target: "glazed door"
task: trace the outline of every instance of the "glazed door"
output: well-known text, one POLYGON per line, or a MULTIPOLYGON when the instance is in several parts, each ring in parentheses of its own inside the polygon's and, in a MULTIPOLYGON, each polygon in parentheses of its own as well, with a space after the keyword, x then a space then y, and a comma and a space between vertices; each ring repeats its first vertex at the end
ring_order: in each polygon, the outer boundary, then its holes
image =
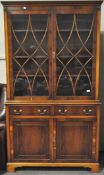
POLYGON ((51 87, 52 87, 51 80, 51 47, 50 45, 52 38, 51 34, 50 36, 51 28, 51 19, 48 10, 44 10, 37 8, 37 10, 35 11, 29 11, 28 9, 16 12, 18 11, 13 11, 13 14, 9 15, 9 34, 12 38, 10 51, 11 55, 11 64, 13 68, 10 73, 11 83, 11 96, 17 98, 23 99, 24 98, 41 98, 45 98, 47 99, 51 97, 52 92, 51 87))
POLYGON ((55 37, 55 44, 56 48, 54 48, 56 53, 56 65, 54 65, 54 69, 56 72, 56 79, 54 83, 55 84, 54 97, 60 99, 60 98, 65 99, 89 99, 94 98, 95 74, 93 72, 95 68, 95 40, 96 36, 95 21, 95 14, 90 10, 83 8, 76 9, 72 7, 64 7, 60 8, 56 8, 55 15, 54 14, 56 29, 55 27, 56 33, 54 33, 55 37))
POLYGON ((11 122, 10 129, 10 136, 11 142, 10 140, 11 146, 11 161, 30 161, 45 162, 49 162, 51 158, 50 154, 50 148, 51 140, 50 136, 51 124, 48 119, 33 119, 27 118, 29 119, 11 119, 10 124, 11 122))
POLYGON ((80 9, 78 9, 71 7, 62 7, 50 8, 50 11, 46 6, 43 10, 38 7, 36 11, 29 11, 27 8, 24 14, 24 10, 16 12, 15 11, 9 15, 8 24, 9 22, 9 30, 10 40, 12 37, 11 46, 9 46, 9 50, 11 62, 9 62, 9 79, 10 87, 8 90, 10 94, 8 95, 11 97, 23 99, 24 98, 29 99, 34 97, 39 99, 41 95, 41 99, 81 99, 91 99, 95 97, 95 82, 96 72, 95 74, 96 52, 96 14, 90 7, 89 10, 84 7, 80 9), (13 67, 13 69, 10 68, 13 67))
POLYGON ((59 162, 86 162, 95 160, 95 153, 96 145, 95 141, 96 133, 95 123, 93 121, 89 120, 90 121, 82 120, 82 122, 80 118, 80 122, 78 119, 69 120, 71 119, 57 119, 56 122, 56 161, 59 162))

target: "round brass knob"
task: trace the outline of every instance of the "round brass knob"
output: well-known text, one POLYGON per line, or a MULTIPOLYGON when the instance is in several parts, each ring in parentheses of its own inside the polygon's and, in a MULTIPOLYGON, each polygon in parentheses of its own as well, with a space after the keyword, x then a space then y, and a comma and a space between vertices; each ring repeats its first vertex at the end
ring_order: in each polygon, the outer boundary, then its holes
POLYGON ((64 110, 65 114, 68 110, 66 109, 64 110))
POLYGON ((61 108, 60 110, 59 108, 58 112, 62 112, 61 108))
POLYGON ((13 110, 16 114, 17 110, 16 109, 13 110))
POLYGON ((41 110, 39 109, 36 111, 41 112, 41 110))
POLYGON ((19 108, 19 112, 22 112, 24 110, 20 109, 19 108))
POLYGON ((25 6, 24 5, 23 10, 26 10, 28 8, 25 6))
POLYGON ((44 109, 43 112, 47 112, 47 109, 44 109))
POLYGON ((86 109, 83 109, 83 112, 86 112, 86 109))
POLYGON ((92 109, 87 110, 90 112, 92 112, 92 109))

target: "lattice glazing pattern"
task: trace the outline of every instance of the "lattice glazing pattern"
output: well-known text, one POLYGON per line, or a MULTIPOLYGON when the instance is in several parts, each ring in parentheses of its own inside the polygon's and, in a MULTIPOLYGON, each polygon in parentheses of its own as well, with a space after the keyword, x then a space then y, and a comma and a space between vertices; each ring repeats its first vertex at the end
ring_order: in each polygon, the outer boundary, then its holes
POLYGON ((37 14, 35 15, 13 15, 12 18, 12 31, 13 59, 13 71, 14 83, 13 81, 14 89, 14 96, 48 96, 49 94, 49 67, 48 42, 48 15, 44 14, 41 15, 37 14))
POLYGON ((57 32, 56 42, 57 44, 56 53, 56 57, 57 61, 56 66, 57 77, 56 78, 57 96, 91 96, 92 90, 92 65, 94 57, 93 48, 93 35, 94 23, 94 19, 92 14, 73 14, 75 15, 69 14, 58 14, 56 18, 57 32))

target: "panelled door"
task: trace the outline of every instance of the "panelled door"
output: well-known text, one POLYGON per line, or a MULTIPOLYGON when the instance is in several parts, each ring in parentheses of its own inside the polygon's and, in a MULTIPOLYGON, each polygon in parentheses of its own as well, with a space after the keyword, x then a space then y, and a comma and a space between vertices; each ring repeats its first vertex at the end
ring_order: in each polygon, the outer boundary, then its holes
POLYGON ((56 150, 55 148, 56 152, 55 154, 57 163, 58 162, 79 162, 95 161, 96 144, 97 143, 93 141, 96 140, 96 124, 93 120, 89 119, 89 121, 87 121, 84 119, 69 119, 65 118, 63 119, 56 119, 55 123, 56 125, 56 150))
POLYGON ((36 119, 26 118, 22 119, 20 118, 16 119, 16 118, 10 120, 10 137, 11 143, 10 147, 11 157, 11 161, 34 161, 45 162, 49 162, 51 159, 51 147, 52 141, 51 134, 51 121, 48 120, 50 119, 42 119, 40 118, 36 119))
POLYGON ((91 161, 95 161, 96 154, 96 141, 95 143, 96 137, 96 123, 95 119, 82 119, 84 118, 80 119, 74 117, 74 119, 71 119, 63 117, 54 119, 48 119, 36 118, 32 119, 28 117, 23 119, 18 118, 14 118, 10 120, 10 144, 11 142, 10 149, 11 161, 30 161, 51 162, 78 162, 82 161, 84 162, 91 161))

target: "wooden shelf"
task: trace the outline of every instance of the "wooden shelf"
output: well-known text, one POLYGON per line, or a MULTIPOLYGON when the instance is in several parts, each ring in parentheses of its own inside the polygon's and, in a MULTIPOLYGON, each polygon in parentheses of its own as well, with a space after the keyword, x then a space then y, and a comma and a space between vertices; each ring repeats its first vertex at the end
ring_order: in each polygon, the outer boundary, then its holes
MULTIPOLYGON (((82 77, 89 77, 87 75, 83 75, 85 74, 81 75, 80 74, 79 78, 82 77)), ((78 77, 78 73, 76 76, 76 74, 72 74, 74 75, 71 75, 71 77, 78 77)), ((57 75, 57 79, 58 79, 60 75, 57 75)), ((60 76, 63 77, 65 77, 65 75, 60 76)), ((92 75, 89 75, 90 78, 91 76, 92 78, 92 75)), ((68 75, 67 77, 69 78, 68 75)))
POLYGON ((31 32, 33 31, 34 32, 48 32, 48 30, 37 29, 35 30, 31 30, 19 29, 13 29, 14 32, 28 32, 26 31, 31 32))
MULTIPOLYGON (((30 32, 34 31, 32 32, 48 32, 48 30, 44 30, 40 29, 41 30, 37 29, 35 30, 31 30, 19 29, 15 29, 12 31, 17 32, 28 32, 26 31, 30 32)), ((89 29, 78 29, 78 32, 89 32, 91 30, 89 29)), ((70 32, 72 30, 68 29, 59 29, 59 32, 70 32)), ((73 32, 77 32, 77 30, 73 30, 73 32)))
POLYGON ((32 57, 28 56, 24 56, 20 55, 21 56, 15 56, 15 58, 29 58, 30 57, 30 59, 37 58, 47 58, 47 56, 32 56, 32 57))
MULTIPOLYGON (((26 78, 26 75, 20 74, 22 75, 18 75, 18 77, 22 77, 26 78)), ((28 75, 27 73, 27 77, 31 77, 30 78, 35 76, 35 74, 28 75)), ((36 75, 36 77, 40 77, 42 78, 45 76, 42 75, 36 75)), ((49 75, 44 75, 46 76, 44 77, 49 77, 49 75)))
MULTIPOLYGON (((90 32, 90 29, 78 29, 78 32, 90 32)), ((71 32, 71 30, 65 29, 59 29, 59 32, 71 32)), ((72 30, 72 32, 77 32, 77 30, 72 30)))
MULTIPOLYGON (((84 57, 90 58, 92 56, 86 55, 82 55, 74 57, 77 58, 86 58, 84 57)), ((70 58, 70 59, 74 56, 69 56, 63 55, 65 56, 58 56, 58 58, 70 58)))

